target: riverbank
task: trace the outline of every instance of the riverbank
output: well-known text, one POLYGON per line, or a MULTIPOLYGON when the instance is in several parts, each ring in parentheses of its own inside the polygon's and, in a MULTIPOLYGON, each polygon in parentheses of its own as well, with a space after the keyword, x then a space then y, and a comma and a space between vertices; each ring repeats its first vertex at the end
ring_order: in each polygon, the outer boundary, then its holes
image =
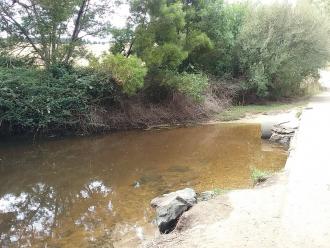
POLYGON ((327 196, 329 188, 328 184, 330 176, 328 165, 327 145, 325 144, 330 138, 327 130, 330 124, 328 112, 330 108, 330 92, 325 92, 312 99, 308 109, 304 110, 299 131, 291 147, 289 157, 284 171, 277 174, 265 183, 252 189, 234 190, 207 202, 203 202, 196 205, 182 216, 184 224, 181 229, 167 235, 162 235, 150 242, 146 242, 143 247, 238 247, 319 247, 328 247, 330 239, 328 234, 330 213, 329 206, 330 200, 327 196))
POLYGON ((144 130, 161 129, 169 129, 173 128, 190 126, 203 125, 211 125, 225 123, 257 124, 261 126, 261 137, 264 139, 269 139, 273 133, 272 129, 276 126, 284 125, 284 127, 295 128, 299 125, 298 124, 301 114, 303 110, 307 105, 309 99, 306 98, 288 103, 279 102, 275 103, 274 102, 268 105, 255 105, 237 106, 233 106, 225 111, 221 114, 214 115, 214 117, 204 121, 173 125, 160 125, 152 126, 144 130), (223 119, 228 116, 233 116, 229 119, 223 119))
POLYGON ((263 104, 253 104, 241 106, 230 105, 229 100, 219 109, 208 109, 204 106, 190 102, 172 103, 169 102, 162 106, 150 105, 148 108, 138 101, 133 101, 125 104, 126 111, 112 109, 108 110, 96 111, 93 118, 95 118, 93 126, 82 128, 76 130, 69 127, 65 127, 48 130, 24 131, 12 134, 6 126, 0 124, 0 137, 4 140, 19 139, 23 140, 36 139, 47 139, 77 136, 87 136, 125 131, 134 130, 141 130, 164 129, 227 122, 257 123, 276 122, 287 115, 293 117, 299 113, 308 102, 308 98, 298 98, 287 101, 270 102, 263 104))

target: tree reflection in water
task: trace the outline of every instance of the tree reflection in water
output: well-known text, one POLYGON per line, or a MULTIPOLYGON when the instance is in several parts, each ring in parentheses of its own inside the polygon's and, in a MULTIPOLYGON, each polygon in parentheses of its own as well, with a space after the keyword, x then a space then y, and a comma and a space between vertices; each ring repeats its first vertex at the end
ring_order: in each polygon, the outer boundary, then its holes
POLYGON ((17 195, 10 193, 3 195, 0 199, 0 227, 1 235, 0 237, 2 246, 15 246, 19 247, 33 244, 55 236, 55 235, 64 237, 68 231, 65 227, 73 224, 78 228, 82 228, 90 234, 88 238, 92 240, 96 239, 93 235, 102 224, 103 214, 112 215, 112 205, 110 200, 100 201, 100 198, 107 198, 112 191, 110 187, 105 186, 102 181, 96 180, 84 185, 79 192, 75 193, 75 197, 67 197, 63 198, 54 188, 43 183, 37 183, 28 190, 17 195), (68 215, 71 212, 75 212, 76 218, 70 218, 71 223, 67 223, 67 219, 61 218, 68 215))

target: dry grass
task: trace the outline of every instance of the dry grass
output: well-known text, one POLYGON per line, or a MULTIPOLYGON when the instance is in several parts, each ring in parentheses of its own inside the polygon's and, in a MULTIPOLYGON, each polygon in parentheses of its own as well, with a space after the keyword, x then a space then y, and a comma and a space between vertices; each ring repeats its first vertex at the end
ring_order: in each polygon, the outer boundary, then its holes
POLYGON ((200 122, 212 118, 219 113, 225 111, 231 104, 231 102, 236 93, 235 88, 229 87, 233 85, 225 82, 213 82, 205 93, 202 102, 197 102, 187 97, 180 93, 174 93, 164 100, 157 103, 153 103, 143 94, 137 95, 133 97, 121 99, 115 106, 113 104, 105 105, 102 108, 98 105, 90 108, 90 113, 87 121, 84 125, 83 131, 86 133, 113 130, 140 129, 148 129, 155 126, 166 125, 186 124, 200 122))

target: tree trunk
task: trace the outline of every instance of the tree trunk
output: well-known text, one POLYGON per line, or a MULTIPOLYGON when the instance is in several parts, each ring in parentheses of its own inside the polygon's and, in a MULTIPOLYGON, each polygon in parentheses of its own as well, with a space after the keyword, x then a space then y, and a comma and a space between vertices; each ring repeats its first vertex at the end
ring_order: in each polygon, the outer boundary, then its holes
POLYGON ((64 63, 67 64, 68 64, 69 60, 72 56, 74 51, 75 45, 76 47, 75 43, 78 39, 78 37, 80 30, 80 26, 82 18, 86 10, 86 8, 88 0, 83 0, 81 4, 78 12, 77 17, 75 21, 74 29, 70 40, 68 51, 65 57, 64 63))

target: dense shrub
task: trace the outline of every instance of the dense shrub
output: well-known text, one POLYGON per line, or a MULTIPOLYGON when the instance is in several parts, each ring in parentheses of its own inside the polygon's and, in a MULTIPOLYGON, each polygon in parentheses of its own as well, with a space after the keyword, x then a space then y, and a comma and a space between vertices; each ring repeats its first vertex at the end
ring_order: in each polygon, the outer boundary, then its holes
POLYGON ((180 73, 175 73, 167 72, 164 76, 164 84, 172 89, 181 93, 193 99, 198 101, 202 100, 203 93, 204 93, 208 86, 208 79, 206 75, 200 73, 198 74, 188 73, 184 72, 179 74, 180 73))
POLYGON ((149 68, 153 69, 157 69, 176 70, 182 62, 183 60, 187 58, 188 54, 187 52, 182 50, 178 45, 169 43, 167 43, 163 45, 150 48, 150 50, 146 51, 145 52, 144 58, 149 68))
POLYGON ((11 68, 20 67, 24 67, 33 66, 33 62, 31 59, 27 58, 19 58, 11 56, 5 55, 7 54, 1 54, 0 52, 0 67, 11 68))
POLYGON ((38 71, 26 70, 22 69, 10 70, 1 69, 0 73, 0 86, 1 90, 0 95, 1 121, 7 123, 14 127, 19 127, 23 129, 27 128, 32 129, 44 128, 50 125, 55 125, 58 123, 64 124, 70 121, 75 121, 72 117, 73 112, 79 112, 83 111, 86 105, 84 101, 77 96, 77 91, 73 92, 68 92, 69 87, 63 84, 58 85, 59 81, 52 82, 39 72, 38 71))
POLYGON ((29 69, 14 69, 0 68, 0 114, 1 126, 5 125, 16 131, 31 131, 49 129, 68 128, 77 127, 81 128, 86 123, 89 112, 89 108, 92 102, 102 101, 102 96, 114 95, 114 86, 108 83, 104 84, 96 74, 89 74, 85 72, 85 76, 78 73, 67 73, 56 79, 50 74, 44 71, 29 69))
POLYGON ((144 64, 140 59, 135 56, 131 56, 127 58, 120 54, 112 55, 113 54, 103 55, 100 62, 95 60, 92 64, 92 68, 96 69, 96 73, 104 74, 102 75, 109 80, 113 79, 122 89, 123 92, 129 95, 136 94, 137 90, 142 88, 144 84, 144 77, 146 76, 147 70, 144 64))
POLYGON ((270 97, 293 96, 299 94, 301 81, 308 76, 313 76, 318 74, 318 69, 325 66, 330 56, 329 41, 329 27, 326 21, 318 11, 310 6, 300 5, 299 4, 295 7, 285 4, 275 4, 267 6, 259 6, 249 14, 245 21, 239 37, 240 50, 239 55, 242 69, 248 78, 246 86, 248 90, 253 90, 255 94, 261 97, 272 96, 270 97))

